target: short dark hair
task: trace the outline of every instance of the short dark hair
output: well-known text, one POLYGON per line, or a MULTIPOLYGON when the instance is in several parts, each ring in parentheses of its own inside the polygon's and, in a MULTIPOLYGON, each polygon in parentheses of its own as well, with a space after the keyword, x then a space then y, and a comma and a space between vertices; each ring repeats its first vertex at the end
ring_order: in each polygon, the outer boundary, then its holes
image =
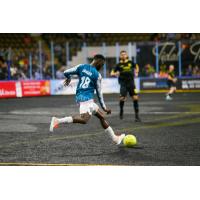
POLYGON ((96 54, 93 58, 95 60, 100 59, 105 61, 105 57, 104 56, 100 54, 96 54))

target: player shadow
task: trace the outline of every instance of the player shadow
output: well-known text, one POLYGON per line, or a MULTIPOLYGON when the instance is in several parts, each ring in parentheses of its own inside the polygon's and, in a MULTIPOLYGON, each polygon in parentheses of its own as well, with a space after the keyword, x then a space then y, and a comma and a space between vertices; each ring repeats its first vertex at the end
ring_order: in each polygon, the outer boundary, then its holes
POLYGON ((142 146, 140 146, 137 145, 137 146, 130 147, 122 146, 117 147, 120 149, 144 149, 144 147, 142 146))
POLYGON ((69 154, 64 154, 61 156, 66 157, 64 156, 74 157, 85 157, 100 156, 111 155, 111 156, 115 155, 119 155, 127 152, 133 150, 142 150, 145 148, 142 146, 136 146, 128 148, 128 147, 123 146, 119 146, 118 148, 117 146, 117 149, 113 151, 105 151, 107 150, 97 153, 85 153, 69 154))

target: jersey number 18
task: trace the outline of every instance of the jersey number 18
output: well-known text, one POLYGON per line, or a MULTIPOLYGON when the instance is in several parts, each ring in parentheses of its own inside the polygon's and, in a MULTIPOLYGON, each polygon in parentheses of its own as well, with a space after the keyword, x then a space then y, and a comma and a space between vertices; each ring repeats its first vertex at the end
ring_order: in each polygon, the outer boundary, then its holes
POLYGON ((91 80, 90 79, 89 77, 84 76, 82 77, 81 78, 80 88, 86 89, 86 87, 87 89, 89 85, 91 80))

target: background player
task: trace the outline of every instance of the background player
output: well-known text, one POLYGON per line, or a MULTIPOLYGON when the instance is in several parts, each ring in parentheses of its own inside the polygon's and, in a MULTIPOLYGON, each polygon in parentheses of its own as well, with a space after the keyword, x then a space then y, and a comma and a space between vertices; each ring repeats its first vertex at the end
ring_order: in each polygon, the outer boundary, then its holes
POLYGON ((175 84, 177 80, 175 77, 174 66, 175 65, 170 65, 169 68, 167 80, 167 82, 169 89, 168 93, 166 95, 166 100, 172 100, 173 98, 172 99, 172 94, 176 91, 176 87, 175 84))
POLYGON ((120 85, 120 99, 119 103, 120 109, 120 119, 124 119, 123 118, 124 109, 123 111, 124 105, 125 100, 126 102, 127 92, 128 92, 131 97, 132 97, 134 110, 135 110, 135 120, 136 122, 140 122, 141 120, 139 117, 139 109, 138 98, 138 94, 135 87, 134 79, 134 75, 135 71, 138 75, 139 69, 140 68, 136 65, 130 60, 128 58, 127 52, 123 50, 123 51, 120 52, 120 61, 117 65, 111 72, 111 76, 118 76, 119 83, 120 85))
POLYGON ((52 117, 50 127, 50 131, 53 132, 53 129, 58 127, 59 123, 76 123, 87 124, 88 120, 90 119, 92 114, 96 116, 100 121, 101 124, 105 131, 111 138, 116 145, 120 144, 126 134, 116 135, 113 130, 105 119, 103 114, 100 110, 98 106, 94 101, 94 91, 96 90, 97 95, 101 106, 104 112, 111 115, 111 110, 107 108, 104 102, 103 95, 101 89, 101 79, 102 79, 101 75, 98 71, 101 69, 104 64, 105 60, 104 56, 100 55, 95 55, 91 64, 82 64, 74 67, 65 71, 64 74, 66 78, 64 85, 68 86, 71 80, 71 75, 79 75, 79 80, 78 85, 76 91, 76 100, 80 106, 80 115, 72 116, 61 118, 52 117))

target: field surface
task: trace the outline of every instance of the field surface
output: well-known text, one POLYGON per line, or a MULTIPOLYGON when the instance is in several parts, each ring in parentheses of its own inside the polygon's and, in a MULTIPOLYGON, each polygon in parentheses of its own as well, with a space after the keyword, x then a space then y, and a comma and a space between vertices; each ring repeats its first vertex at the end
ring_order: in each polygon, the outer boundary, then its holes
POLYGON ((43 165, 47 166, 84 165, 154 165, 158 166, 175 165, 200 165, 200 93, 180 93, 174 95, 173 101, 165 101, 164 94, 141 94, 140 99, 140 110, 142 123, 134 123, 134 114, 132 102, 129 98, 125 105, 125 115, 123 120, 120 120, 118 114, 119 110, 118 105, 118 95, 104 95, 106 105, 112 109, 112 114, 106 117, 115 131, 130 134, 134 134, 138 140, 138 145, 134 148, 126 148, 122 146, 115 146, 104 132, 99 123, 98 119, 92 118, 87 125, 71 124, 62 124, 52 135, 49 131, 49 125, 52 116, 62 117, 72 114, 78 114, 79 109, 74 100, 74 96, 62 96, 29 98, 5 99, 0 99, 0 165, 43 165))

